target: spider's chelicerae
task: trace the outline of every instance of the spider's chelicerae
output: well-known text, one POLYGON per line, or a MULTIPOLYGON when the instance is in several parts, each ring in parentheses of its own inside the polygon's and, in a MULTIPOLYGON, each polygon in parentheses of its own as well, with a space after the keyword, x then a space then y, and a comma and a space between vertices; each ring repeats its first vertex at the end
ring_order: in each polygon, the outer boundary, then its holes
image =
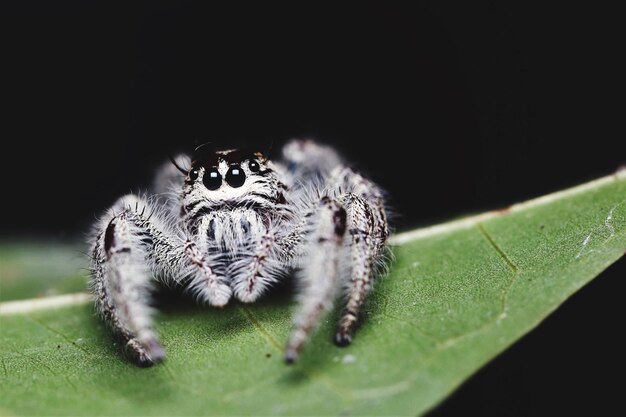
POLYGON ((357 320, 378 268, 383 262, 388 229, 383 194, 375 184, 345 165, 333 149, 310 140, 294 140, 284 146, 281 161, 271 162, 260 153, 234 150, 206 151, 206 147, 199 148, 193 157, 179 156, 158 172, 151 197, 128 195, 119 199, 96 224, 92 242, 92 262, 91 283, 98 311, 125 345, 126 352, 141 366, 149 366, 164 359, 165 352, 153 327, 149 295, 157 280, 186 288, 203 301, 217 308, 226 305, 232 297, 246 303, 254 302, 275 282, 293 275, 299 285, 299 305, 285 353, 285 360, 290 363, 296 360, 310 334, 341 291, 346 296, 335 338, 336 345, 344 346, 351 343, 357 320))

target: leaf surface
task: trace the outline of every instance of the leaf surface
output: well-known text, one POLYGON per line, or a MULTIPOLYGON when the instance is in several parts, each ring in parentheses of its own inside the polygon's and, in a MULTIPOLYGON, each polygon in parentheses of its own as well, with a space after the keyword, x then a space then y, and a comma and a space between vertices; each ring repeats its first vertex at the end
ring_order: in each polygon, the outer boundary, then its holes
POLYGON ((337 313, 330 315, 310 342, 299 363, 287 367, 282 361, 282 349, 289 333, 294 305, 291 292, 283 291, 252 305, 232 304, 221 310, 194 306, 190 300, 166 305, 156 324, 169 355, 165 364, 142 370, 125 360, 88 303, 15 315, 0 311, 0 412, 18 415, 312 415, 418 415, 435 406, 476 370, 538 324, 571 295, 621 257, 626 249, 626 175, 622 173, 507 209, 399 235, 395 239, 395 258, 389 274, 378 283, 353 345, 339 349, 330 342, 337 313))
POLYGON ((79 248, 70 244, 57 242, 32 242, 22 241, 18 242, 0 241, 0 302, 28 298, 49 296, 86 290, 85 274, 85 257, 79 248))

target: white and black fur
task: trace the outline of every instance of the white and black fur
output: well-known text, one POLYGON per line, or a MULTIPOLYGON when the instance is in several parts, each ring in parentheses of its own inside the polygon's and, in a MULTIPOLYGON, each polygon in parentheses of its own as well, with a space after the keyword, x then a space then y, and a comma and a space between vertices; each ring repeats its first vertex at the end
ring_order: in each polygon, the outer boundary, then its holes
POLYGON ((334 150, 310 140, 292 140, 282 149, 283 159, 279 162, 268 161, 261 153, 238 150, 207 151, 201 147, 193 158, 179 156, 158 172, 151 196, 128 195, 119 199, 96 224, 91 243, 91 284, 98 311, 125 346, 128 354, 141 366, 149 366, 164 359, 165 352, 153 327, 149 295, 157 281, 186 288, 203 301, 217 307, 225 306, 232 297, 244 303, 255 302, 274 282, 293 275, 299 285, 299 307, 295 317, 294 328, 286 347, 285 359, 289 364, 296 360, 310 334, 341 292, 346 296, 335 339, 337 345, 344 346, 351 343, 357 320, 378 268, 383 262, 388 229, 383 193, 375 184, 346 166, 334 150))

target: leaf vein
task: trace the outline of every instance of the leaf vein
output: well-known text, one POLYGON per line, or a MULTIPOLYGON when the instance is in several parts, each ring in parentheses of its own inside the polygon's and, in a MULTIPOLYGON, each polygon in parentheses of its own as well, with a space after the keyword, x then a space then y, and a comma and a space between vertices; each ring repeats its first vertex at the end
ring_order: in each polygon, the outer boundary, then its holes
MULTIPOLYGON (((329 377, 313 369, 308 369, 303 366, 299 367, 304 373, 325 385, 340 396, 343 400, 347 400, 351 399, 351 395, 338 385, 329 377)), ((279 340, 266 329, 250 309, 239 305, 239 309, 245 317, 249 319, 252 323, 260 332, 272 346, 282 352, 283 348, 279 340)))
POLYGON ((76 344, 72 338, 57 330, 48 325, 42 321, 30 315, 26 315, 26 317, 46 330, 60 337, 66 341, 71 346, 90 356, 91 356, 91 352, 76 344))
POLYGON ((509 268, 513 273, 518 273, 518 268, 515 264, 500 246, 496 242, 493 237, 489 234, 482 223, 478 223, 477 227, 481 234, 487 241, 490 245, 498 254, 505 262, 509 268))
POLYGON ((8 378, 8 371, 6 365, 5 359, 4 358, 0 358, 0 362, 2 363, 3 373, 5 378, 8 378))
POLYGON ((513 273, 502 293, 501 298, 501 307, 495 323, 497 323, 506 318, 508 307, 508 300, 509 294, 513 286, 516 282, 520 274, 520 269, 511 259, 503 249, 497 244, 495 240, 480 222, 477 227, 483 236, 506 263, 509 268, 513 273))
POLYGON ((252 312, 248 308, 241 306, 238 307, 243 314, 257 329, 273 347, 282 352, 282 346, 278 340, 264 327, 252 312))

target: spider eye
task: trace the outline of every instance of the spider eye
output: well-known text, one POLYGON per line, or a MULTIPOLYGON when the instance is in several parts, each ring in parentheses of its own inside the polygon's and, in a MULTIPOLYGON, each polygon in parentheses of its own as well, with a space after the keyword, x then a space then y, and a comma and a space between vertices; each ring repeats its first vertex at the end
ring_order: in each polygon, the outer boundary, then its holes
POLYGON ((260 168, 260 167, 259 163, 255 160, 250 160, 249 165, 248 164, 250 171, 254 173, 259 172, 260 168))
POLYGON ((199 171, 196 169, 192 169, 188 174, 191 181, 195 181, 198 177, 199 175, 199 171))
POLYGON ((232 165, 229 169, 226 175, 226 180, 229 185, 234 188, 240 187, 244 184, 246 177, 244 172, 239 165, 232 165))
POLYGON ((222 178, 219 172, 215 167, 211 169, 206 171, 203 177, 203 182, 206 188, 210 190, 215 190, 221 187, 222 182, 222 178))

